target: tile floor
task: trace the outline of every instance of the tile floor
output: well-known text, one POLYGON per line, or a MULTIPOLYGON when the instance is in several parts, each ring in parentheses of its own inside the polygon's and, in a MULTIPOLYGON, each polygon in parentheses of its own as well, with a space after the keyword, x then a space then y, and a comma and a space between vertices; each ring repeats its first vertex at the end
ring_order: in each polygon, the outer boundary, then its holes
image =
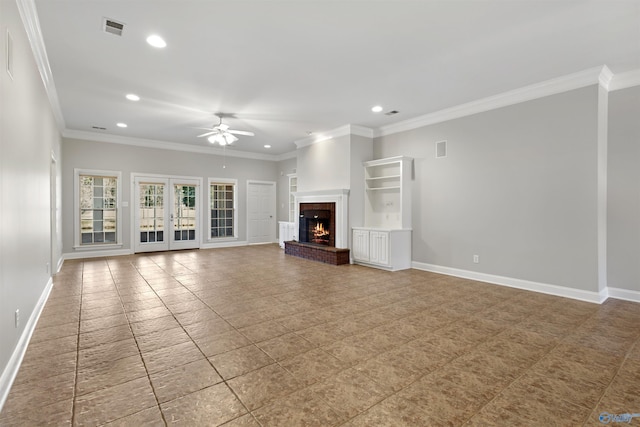
MULTIPOLYGON (((178 425, 273 426, 409 426, 574 425, 602 426, 599 414, 640 413, 640 304, 614 300, 598 305, 414 270, 392 273, 359 266, 332 266, 287 256, 275 245, 163 253, 66 262, 54 279, 54 287, 33 336, 21 368, 0 417, 0 425, 86 425, 147 426, 178 425)), ((640 425, 640 416, 630 423, 640 425)))

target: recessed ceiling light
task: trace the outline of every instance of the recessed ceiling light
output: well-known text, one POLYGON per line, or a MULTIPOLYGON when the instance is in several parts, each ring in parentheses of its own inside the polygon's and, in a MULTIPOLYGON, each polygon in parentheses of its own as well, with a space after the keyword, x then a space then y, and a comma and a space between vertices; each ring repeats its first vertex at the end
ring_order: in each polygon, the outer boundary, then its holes
POLYGON ((383 107, 381 106, 376 106, 372 107, 371 111, 375 113, 378 113, 383 111, 383 107))
POLYGON ((117 123, 117 126, 121 128, 126 128, 128 125, 124 123, 120 122, 121 123, 117 123))
POLYGON ((133 101, 139 101, 140 99, 141 98, 137 95, 133 94, 127 94, 126 97, 128 100, 133 101))
POLYGON ((146 41, 152 46, 158 48, 163 48, 167 45, 163 38, 157 35, 152 35, 148 37, 147 37, 146 41))
POLYGON ((266 149, 271 148, 271 145, 267 145, 269 144, 265 145, 264 144, 264 148, 268 148, 266 149))

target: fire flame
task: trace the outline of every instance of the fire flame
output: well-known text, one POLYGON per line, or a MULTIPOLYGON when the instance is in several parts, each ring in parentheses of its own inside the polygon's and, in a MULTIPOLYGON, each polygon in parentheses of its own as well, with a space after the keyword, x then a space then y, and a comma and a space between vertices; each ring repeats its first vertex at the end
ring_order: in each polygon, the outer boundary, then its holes
POLYGON ((317 222, 315 227, 313 229, 313 235, 316 237, 320 237, 324 236, 329 235, 329 231, 324 229, 323 223, 317 222))

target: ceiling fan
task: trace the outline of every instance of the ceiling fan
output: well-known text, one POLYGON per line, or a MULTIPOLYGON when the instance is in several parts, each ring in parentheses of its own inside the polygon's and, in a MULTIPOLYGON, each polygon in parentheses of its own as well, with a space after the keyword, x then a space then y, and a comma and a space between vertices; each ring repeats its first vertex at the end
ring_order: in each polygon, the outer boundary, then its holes
POLYGON ((254 136, 253 132, 229 129, 228 125, 222 123, 222 119, 225 117, 234 117, 232 114, 219 113, 215 115, 219 118, 219 124, 210 128, 202 128, 209 131, 197 136, 200 137, 208 137, 207 140, 213 144, 217 143, 223 146, 231 144, 239 139, 234 135, 254 136))

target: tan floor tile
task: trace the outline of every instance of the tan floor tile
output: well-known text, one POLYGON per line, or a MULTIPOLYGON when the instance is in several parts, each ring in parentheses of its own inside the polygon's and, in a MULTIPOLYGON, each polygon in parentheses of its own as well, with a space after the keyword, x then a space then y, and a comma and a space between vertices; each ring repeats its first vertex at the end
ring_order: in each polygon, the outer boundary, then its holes
POLYGON ((188 341, 183 343, 165 347, 154 351, 146 352, 142 354, 147 371, 151 374, 205 358, 202 353, 192 341, 188 341))
POLYGON ((586 420, 589 414, 589 409, 564 401, 559 401, 557 397, 535 388, 515 385, 502 393, 478 413, 479 417, 473 425, 481 425, 480 420, 487 421, 497 421, 499 425, 519 425, 518 420, 526 420, 521 425, 565 425, 569 426, 580 425, 586 420))
POLYGON ((275 321, 270 321, 238 329, 239 332, 255 343, 268 340, 291 332, 290 330, 279 323, 275 321))
POLYGON ((159 407, 155 406, 127 416, 108 423, 104 426, 113 427, 128 427, 132 426, 141 427, 163 427, 165 424, 159 407))
POLYGON ((164 425, 165 420, 190 425, 259 426, 256 415, 263 425, 383 426, 428 425, 601 425, 600 413, 624 413, 640 407, 640 304, 611 299, 600 305, 415 270, 390 272, 354 265, 335 267, 283 255, 277 244, 219 249, 143 254, 86 260, 68 260, 53 279, 55 284, 33 335, 21 369, 0 415, 0 425, 69 425, 75 391, 77 424, 164 425), (255 411, 250 415, 234 392, 255 411), (251 259, 251 269, 237 268, 251 259), (222 374, 234 390, 221 381, 222 374), (73 360, 78 357, 77 376, 73 360))
POLYGON ((191 341, 190 338, 182 328, 177 327, 161 331, 154 332, 136 337, 137 344, 141 352, 149 352, 173 345, 191 341))
POLYGON ((113 361, 122 358, 139 354, 138 348, 134 339, 132 337, 124 340, 107 343, 80 350, 78 353, 78 368, 81 369, 106 362, 113 361))
POLYGON ((245 347, 240 348, 224 353, 212 356, 209 359, 224 379, 229 379, 276 362, 253 344, 245 347))
POLYGON ((475 413, 489 400, 481 394, 474 393, 467 385, 458 385, 438 377, 426 376, 399 392, 397 396, 414 404, 431 418, 447 425, 460 425, 475 413))
POLYGON ((161 404, 161 409, 168 424, 173 425, 219 425, 239 417, 247 412, 243 406, 225 384, 221 383, 168 402, 161 404))
POLYGON ((365 375, 353 369, 349 369, 341 372, 335 376, 309 387, 312 392, 320 397, 324 400, 342 417, 349 419, 364 411, 378 402, 387 397, 387 391, 381 386, 365 375))
POLYGON ((334 357, 320 349, 315 349, 310 351, 282 361, 279 364, 296 378, 297 381, 304 385, 309 385, 327 378, 335 374, 347 366, 334 357))
POLYGON ((152 374, 150 376, 158 402, 163 403, 172 400, 221 382, 221 378, 206 359, 189 363, 152 374))
POLYGON ((73 400, 70 394, 68 399, 51 404, 38 404, 37 410, 34 410, 32 400, 26 398, 26 403, 21 411, 14 411, 8 403, 4 410, 0 414, 0 425, 5 427, 16 426, 42 426, 46 425, 57 426, 71 426, 73 400))
POLYGON ((406 427, 429 426, 438 427, 450 425, 439 421, 439 417, 433 417, 422 411, 420 407, 406 400, 402 399, 397 396, 392 396, 362 413, 343 425, 345 427, 362 427, 381 426, 406 427))
POLYGON ((208 357, 233 350, 250 345, 251 341, 235 330, 230 330, 214 336, 208 336, 194 340, 203 353, 208 357))
POLYGON ((139 336, 155 332, 173 328, 180 326, 173 316, 169 315, 167 316, 136 322, 130 324, 131 330, 133 331, 134 335, 139 336))
POLYGON ((157 405, 148 377, 144 377, 114 386, 103 389, 81 396, 76 397, 75 410, 75 424, 80 426, 87 425, 97 425, 109 422, 157 405))
POLYGON ((125 324, 110 328, 102 329, 86 333, 80 334, 78 338, 79 346, 80 349, 85 349, 99 345, 120 341, 133 338, 132 333, 128 324, 125 324))
POLYGON ((277 364, 272 364, 234 378, 228 382, 228 384, 248 409, 252 411, 264 405, 269 401, 291 393, 302 386, 292 375, 277 364))
POLYGON ((280 361, 287 359, 315 348, 315 346, 295 333, 290 333, 255 344, 276 361, 280 361))
POLYGON ((344 419, 326 403, 308 390, 302 390, 277 400, 255 411, 254 415, 261 425, 265 427, 291 425, 289 426, 328 427, 341 423, 344 419))
POLYGON ((85 333, 95 331, 101 329, 111 328, 117 326, 121 325, 125 325, 128 323, 127 318, 124 314, 117 314, 115 315, 105 316, 88 320, 81 320, 80 325, 80 333, 85 333))
POLYGON ((140 355, 136 354, 131 356, 89 365, 78 369, 76 381, 76 395, 82 395, 130 381, 138 378, 145 377, 147 374, 140 355))
POLYGON ((19 372, 15 379, 14 384, 19 384, 34 381, 38 382, 47 378, 70 372, 75 372, 76 366, 76 359, 77 353, 75 351, 54 355, 45 359, 37 358, 25 358, 22 364, 19 372))

